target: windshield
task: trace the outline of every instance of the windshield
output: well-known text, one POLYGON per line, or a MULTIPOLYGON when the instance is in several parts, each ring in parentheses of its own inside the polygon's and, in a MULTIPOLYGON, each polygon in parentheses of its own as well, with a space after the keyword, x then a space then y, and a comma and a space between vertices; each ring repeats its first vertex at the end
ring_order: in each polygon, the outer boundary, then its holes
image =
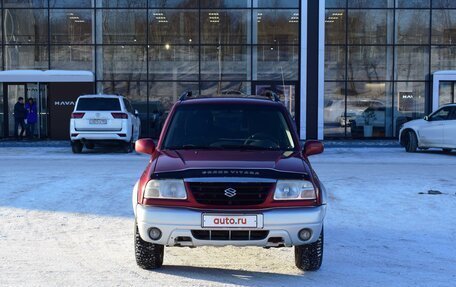
POLYGON ((121 111, 121 107, 120 104, 119 99, 115 98, 80 98, 78 102, 77 109, 75 110, 80 111, 121 111))
POLYGON ((214 149, 279 150, 292 150, 295 146, 290 129, 284 115, 281 110, 275 107, 233 104, 206 104, 204 105, 185 105, 177 108, 172 120, 164 140, 163 149, 214 149))

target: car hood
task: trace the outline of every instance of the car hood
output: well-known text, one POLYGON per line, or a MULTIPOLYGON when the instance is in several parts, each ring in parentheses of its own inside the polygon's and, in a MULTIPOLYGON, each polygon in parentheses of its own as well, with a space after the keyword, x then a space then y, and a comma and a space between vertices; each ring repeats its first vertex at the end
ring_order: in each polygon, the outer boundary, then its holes
POLYGON ((260 177, 268 175, 264 171, 284 173, 291 173, 306 177, 309 173, 309 168, 301 156, 300 152, 264 151, 222 151, 218 150, 214 151, 192 150, 177 150, 175 151, 158 151, 155 160, 155 167, 152 174, 172 173, 192 170, 197 172, 191 175, 195 177, 208 175, 217 176, 247 176, 251 175, 260 177))
POLYGON ((416 120, 412 120, 403 124, 403 128, 407 127, 416 126, 420 126, 426 123, 426 122, 428 122, 423 119, 418 119, 416 120))

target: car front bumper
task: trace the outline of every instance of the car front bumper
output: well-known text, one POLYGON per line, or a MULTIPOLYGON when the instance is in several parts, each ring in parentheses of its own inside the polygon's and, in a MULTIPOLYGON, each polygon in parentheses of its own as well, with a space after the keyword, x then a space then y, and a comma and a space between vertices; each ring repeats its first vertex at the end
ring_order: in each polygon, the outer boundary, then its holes
POLYGON ((229 245, 240 246, 249 246, 272 247, 284 246, 288 247, 306 244, 317 241, 321 232, 326 211, 326 205, 314 207, 273 209, 269 210, 247 211, 234 211, 230 210, 218 211, 205 211, 183 208, 168 208, 137 205, 136 214, 138 229, 142 239, 149 242, 169 246, 225 246, 229 245), (247 229, 225 228, 202 228, 202 217, 203 213, 226 215, 252 214, 259 215, 261 226, 260 228, 246 228, 251 231, 263 230, 269 232, 265 238, 258 240, 204 240, 198 239, 193 236, 192 231, 210 230, 237 231, 247 229), (305 228, 310 229, 313 233, 308 241, 302 241, 298 235, 299 231, 305 228), (157 240, 152 240, 149 236, 148 231, 154 227, 160 229, 162 236, 157 240))

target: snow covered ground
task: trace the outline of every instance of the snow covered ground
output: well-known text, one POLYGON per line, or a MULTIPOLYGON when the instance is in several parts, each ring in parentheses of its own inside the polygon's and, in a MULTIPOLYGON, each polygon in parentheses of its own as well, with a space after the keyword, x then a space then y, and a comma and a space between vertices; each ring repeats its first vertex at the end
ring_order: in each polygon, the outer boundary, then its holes
POLYGON ((69 148, 5 148, 0 148, 0 286, 7 286, 242 286, 456 286, 456 153, 449 155, 433 152, 409 154, 398 148, 333 148, 311 159, 317 172, 330 193, 329 209, 325 227, 326 242, 323 266, 319 272, 303 273, 294 267, 293 249, 226 248, 170 248, 166 250, 164 267, 157 271, 144 271, 136 266, 133 253, 133 220, 130 197, 131 189, 149 159, 144 155, 99 152, 77 155, 71 154, 69 148), (444 194, 438 195, 420 194, 436 189, 444 194))

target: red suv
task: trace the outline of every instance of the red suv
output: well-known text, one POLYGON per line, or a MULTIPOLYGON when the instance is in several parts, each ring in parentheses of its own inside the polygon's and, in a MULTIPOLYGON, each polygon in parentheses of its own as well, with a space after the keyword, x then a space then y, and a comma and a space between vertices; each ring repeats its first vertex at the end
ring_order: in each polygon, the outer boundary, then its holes
POLYGON ((326 190, 308 161, 308 156, 323 152, 323 145, 317 141, 307 141, 302 148, 290 114, 285 107, 276 99, 257 97, 191 98, 183 96, 170 111, 157 145, 150 139, 142 139, 136 142, 136 151, 151 155, 149 163, 133 190, 133 206, 135 214, 135 252, 137 264, 144 269, 158 269, 163 263, 164 247, 226 246, 295 247, 295 262, 297 267, 303 270, 318 270, 322 264, 323 246, 323 223, 326 211, 326 190))

